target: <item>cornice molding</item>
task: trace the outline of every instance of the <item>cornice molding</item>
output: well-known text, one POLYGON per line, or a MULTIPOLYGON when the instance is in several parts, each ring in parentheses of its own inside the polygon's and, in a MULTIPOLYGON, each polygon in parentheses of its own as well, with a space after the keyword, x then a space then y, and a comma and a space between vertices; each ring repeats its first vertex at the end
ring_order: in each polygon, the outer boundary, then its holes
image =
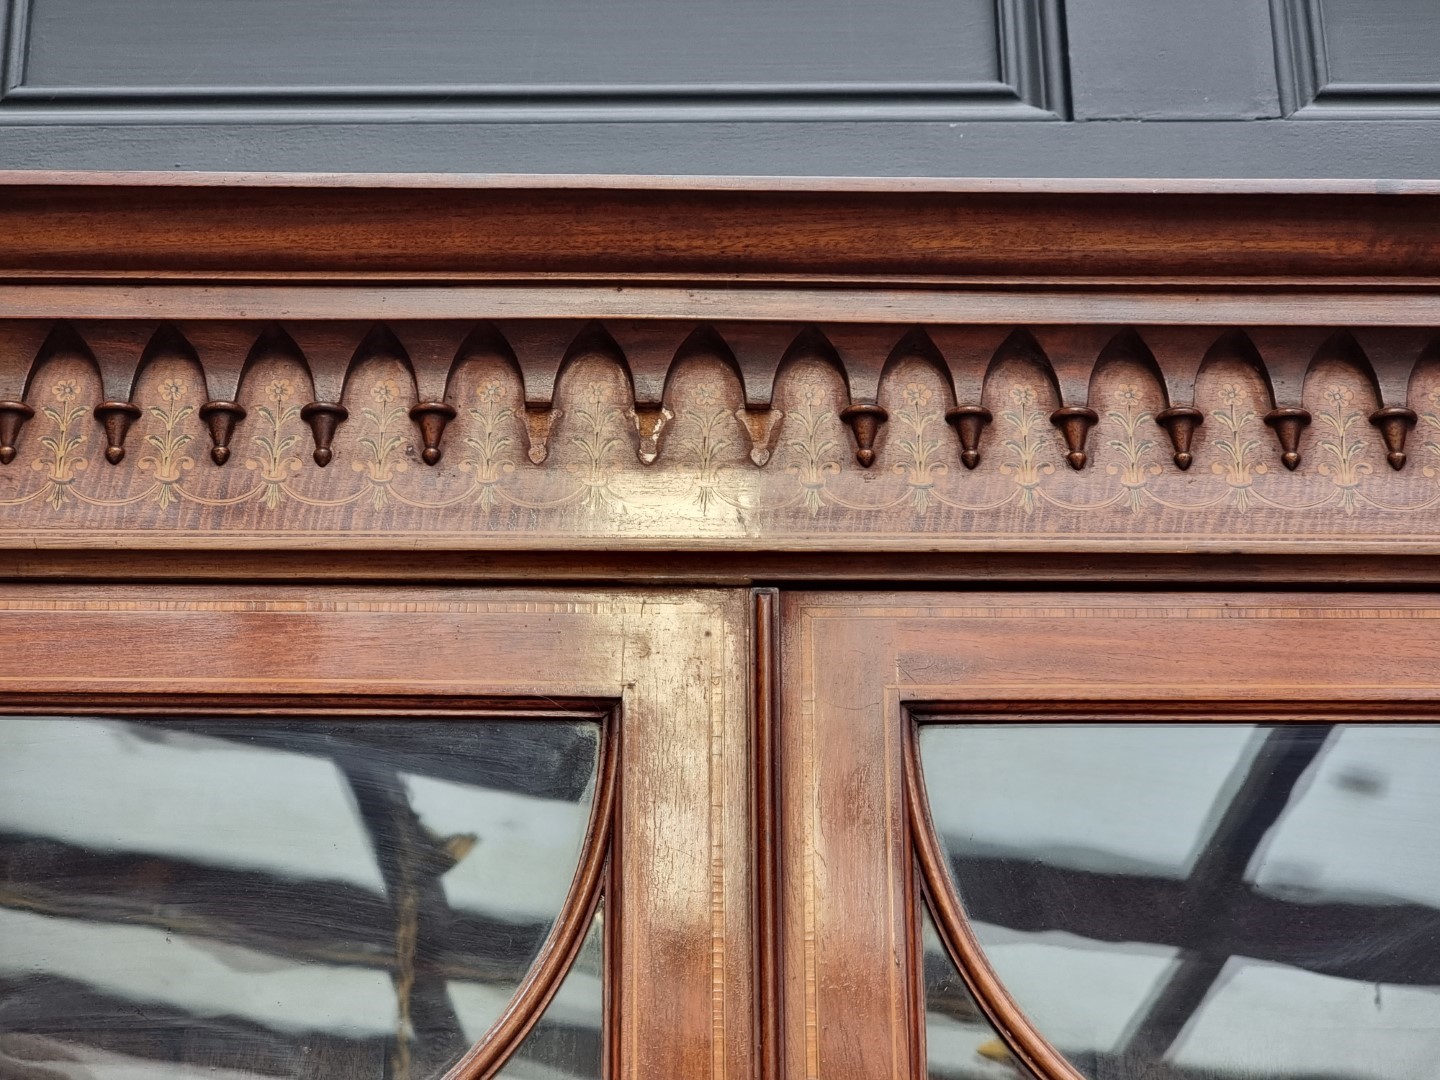
POLYGON ((546 283, 577 277, 622 282, 745 279, 914 282, 1046 280, 1050 282, 1251 281, 1392 283, 1440 278, 1440 192, 1424 184, 1306 185, 1142 184, 1109 180, 1075 190, 1042 182, 945 186, 918 182, 802 184, 796 181, 586 185, 581 177, 544 186, 505 181, 403 186, 387 177, 366 182, 316 177, 281 187, 279 178, 164 184, 154 175, 100 183, 91 178, 12 173, 0 178, 0 280, 215 280, 504 280, 546 283))
POLYGON ((448 550, 977 551, 1424 553, 1440 549, 1439 186, 1386 187, 1181 184, 1153 192, 1134 182, 894 184, 558 178, 528 186, 516 179, 7 176, 0 217, 0 546, 57 548, 427 548, 448 550))

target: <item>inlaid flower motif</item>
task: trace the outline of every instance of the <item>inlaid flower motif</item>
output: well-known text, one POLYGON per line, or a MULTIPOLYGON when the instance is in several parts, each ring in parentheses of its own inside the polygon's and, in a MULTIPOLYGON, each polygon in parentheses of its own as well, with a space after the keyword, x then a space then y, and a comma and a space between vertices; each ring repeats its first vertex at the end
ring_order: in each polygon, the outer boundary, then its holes
POLYGON ((1372 473, 1372 466, 1362 458, 1368 443, 1358 433, 1364 429, 1362 414, 1351 406, 1356 396, 1352 388, 1339 384, 1331 384, 1324 389, 1323 397, 1329 408, 1320 411, 1316 418, 1320 438, 1317 443, 1325 457, 1317 468, 1320 473, 1331 478, 1337 489, 1341 509, 1348 515, 1354 515, 1359 505, 1358 490, 1363 477, 1372 473))
POLYGON ((808 379, 798 387, 797 397, 800 405, 786 412, 787 438, 783 448, 790 454, 790 463, 785 467, 800 483, 804 505, 811 516, 816 516, 827 500, 827 479, 840 473, 839 453, 840 445, 830 434, 836 419, 835 413, 831 410, 825 388, 817 382, 808 379))
POLYGON ((300 471, 301 463, 291 452, 299 443, 302 437, 290 427, 300 418, 300 406, 288 402, 295 390, 289 378, 273 378, 267 385, 265 392, 274 405, 258 405, 256 411, 258 422, 251 441, 259 450, 258 457, 246 459, 246 468, 259 470, 263 481, 263 504, 271 511, 280 505, 286 493, 284 485, 290 474, 300 471))
POLYGON ((1422 472, 1425 476, 1433 478, 1440 474, 1440 390, 1435 390, 1426 395, 1431 407, 1428 411, 1421 413, 1420 421, 1429 436, 1423 443, 1423 448, 1429 459, 1429 463, 1423 466, 1422 472))
POLYGON ((138 461, 139 468, 153 472, 156 483, 154 498, 162 508, 167 508, 180 497, 179 483, 183 471, 193 468, 194 459, 183 452, 194 439, 194 433, 186 429, 186 422, 195 412, 194 406, 180 403, 187 390, 186 382, 177 377, 168 377, 160 383, 159 392, 166 405, 151 405, 145 410, 159 428, 147 434, 144 441, 145 452, 138 461))
POLYGON ((696 466, 694 497, 703 513, 722 502, 721 487, 722 455, 731 447, 731 439, 726 437, 726 432, 734 430, 735 420, 714 383, 700 382, 691 386, 679 408, 674 428, 673 445, 696 466))
POLYGON ((1211 463, 1212 473, 1223 476, 1229 489, 1229 500, 1238 511, 1246 512, 1254 500, 1252 489, 1254 477, 1267 473, 1267 466, 1259 460, 1260 443, 1253 437, 1252 427, 1259 418, 1249 407, 1249 398, 1239 383, 1227 383, 1218 390, 1220 406, 1212 415, 1221 437, 1215 439, 1213 445, 1219 459, 1211 463))
POLYGON ((461 468, 474 471, 476 490, 476 500, 483 509, 489 510, 497 503, 502 480, 514 471, 515 466, 510 450, 513 440, 508 433, 516 411, 510 407, 506 389, 499 380, 490 380, 476 389, 475 396, 480 405, 467 411, 472 422, 471 433, 464 439, 470 454, 461 462, 461 468))
POLYGON ((621 415, 615 403, 615 389, 607 383, 597 383, 587 388, 579 403, 572 410, 574 426, 568 443, 580 452, 582 460, 575 465, 576 473, 585 485, 580 504, 590 511, 598 511, 610 504, 620 505, 610 487, 609 457, 622 443, 616 432, 622 427, 621 415))
POLYGON ((378 407, 360 409, 365 433, 357 441, 363 453, 351 462, 352 469, 365 474, 370 486, 373 508, 378 511, 386 506, 390 498, 389 487, 396 473, 406 471, 408 466, 401 455, 405 440, 402 433, 406 409, 399 406, 391 407, 400 395, 400 387, 393 378, 381 378, 370 386, 370 395, 378 407))
POLYGON ((903 398, 906 405, 917 407, 924 407, 929 405, 933 396, 931 389, 919 383, 907 383, 903 391, 903 398))
POLYGON ((70 497, 71 487, 78 473, 86 468, 87 463, 81 448, 89 440, 80 423, 87 409, 73 403, 79 392, 77 380, 67 378, 58 380, 52 387, 52 392, 59 403, 58 407, 46 405, 41 410, 51 429, 39 438, 39 444, 46 452, 45 456, 34 461, 32 467, 46 472, 47 481, 43 496, 52 508, 58 510, 70 497))
POLYGON ((908 382, 902 389, 903 405, 896 411, 897 433, 895 448, 900 459, 893 467, 895 473, 906 479, 913 509, 920 514, 926 513, 931 505, 931 496, 937 480, 948 472, 947 466, 938 459, 941 443, 934 433, 936 428, 943 426, 939 411, 931 407, 934 394, 931 388, 919 382, 908 382))
POLYGON ((801 403, 805 406, 815 408, 823 407, 827 403, 823 388, 814 381, 808 381, 801 385, 799 395, 801 403))
POLYGON ((1117 402, 1123 405, 1134 405, 1140 403, 1141 395, 1137 386, 1133 384, 1122 384, 1115 389, 1114 396, 1117 402))
POLYGON ((1002 444, 1011 456, 1000 467, 1001 473, 1012 476, 1018 486, 1021 510, 1028 515, 1033 513, 1038 505, 1037 492, 1044 476, 1052 475, 1054 464, 1042 460, 1044 418, 1035 405, 1037 396, 1032 386, 1018 385, 1012 387, 1009 394, 1013 407, 1002 412, 1001 419, 1011 434, 1002 444))
POLYGON ((1126 503, 1132 513, 1139 513, 1145 505, 1144 491, 1150 477, 1161 475, 1161 466, 1149 458, 1155 442, 1142 433, 1152 429, 1154 415, 1143 407, 1143 396, 1138 386, 1126 382, 1113 390, 1113 407, 1106 411, 1106 421, 1116 429, 1118 437, 1108 440, 1107 447, 1117 452, 1119 460, 1106 465, 1107 474, 1119 477, 1125 491, 1126 503))
POLYGON ((1325 400, 1336 410, 1341 410, 1350 405, 1354 399, 1354 391, 1348 387, 1332 385, 1325 390, 1324 395, 1325 400))

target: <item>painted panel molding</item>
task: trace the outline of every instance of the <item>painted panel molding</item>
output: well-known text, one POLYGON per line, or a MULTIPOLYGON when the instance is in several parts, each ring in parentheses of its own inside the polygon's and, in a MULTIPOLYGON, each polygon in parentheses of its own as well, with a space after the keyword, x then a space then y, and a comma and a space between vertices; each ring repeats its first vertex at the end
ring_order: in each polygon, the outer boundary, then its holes
POLYGON ((308 124, 373 120, 782 119, 1060 119, 1068 110, 1060 0, 917 0, 880 4, 859 0, 812 0, 779 6, 744 0, 714 6, 635 0, 600 5, 569 0, 542 0, 526 4, 458 4, 429 0, 399 6, 374 0, 346 5, 340 20, 333 4, 279 0, 138 0, 117 6, 100 0, 11 0, 0 121, 23 123, 288 120, 308 124))
POLYGON ((1440 119, 1440 9, 1425 0, 1271 0, 1282 106, 1286 115, 1300 119, 1440 119))

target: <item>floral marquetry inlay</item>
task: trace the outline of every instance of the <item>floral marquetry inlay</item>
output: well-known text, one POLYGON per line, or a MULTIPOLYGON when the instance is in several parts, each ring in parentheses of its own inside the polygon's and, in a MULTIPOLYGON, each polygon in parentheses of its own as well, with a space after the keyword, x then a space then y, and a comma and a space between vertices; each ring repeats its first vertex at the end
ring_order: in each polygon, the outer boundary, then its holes
POLYGON ((422 545, 603 543, 612 536, 732 546, 805 545, 818 536, 853 537, 881 546, 919 535, 946 546, 1153 540, 1161 545, 1234 545, 1256 537, 1322 545, 1365 533, 1420 544, 1440 533, 1440 367, 1426 332, 1307 332, 1306 347, 1261 353, 1266 337, 1225 330, 1115 330, 1093 357, 1061 354, 1073 339, 1031 331, 896 328, 878 352, 842 351, 818 328, 770 333, 771 352, 730 352, 724 323, 690 336, 674 331, 678 351, 663 364, 620 348, 625 336, 579 326, 557 357, 507 345, 503 327, 449 329, 443 370, 428 370, 388 329, 335 324, 344 349, 309 353, 283 328, 227 324, 228 340, 201 324, 137 331, 129 358, 108 340, 91 347, 83 324, 46 329, 7 323, 0 428, 13 452, 0 468, 0 498, 12 543, 72 543, 112 530, 223 543, 227 535, 362 544, 403 530, 422 545), (330 409, 323 468, 311 405, 330 409), (100 404, 136 410, 121 431, 100 404), (1188 417, 1181 442, 1171 415, 1188 417), (215 376, 229 365, 233 390, 215 376), (212 343, 236 341, 226 357, 212 343), (27 355, 20 340, 44 342, 27 355))

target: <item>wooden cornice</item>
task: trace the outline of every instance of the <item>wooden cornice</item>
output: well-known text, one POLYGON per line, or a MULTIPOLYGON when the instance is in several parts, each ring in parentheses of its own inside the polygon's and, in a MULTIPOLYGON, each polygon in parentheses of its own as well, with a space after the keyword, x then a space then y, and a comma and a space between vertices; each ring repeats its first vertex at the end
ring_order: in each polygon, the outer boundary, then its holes
POLYGON ((304 547, 793 551, 1007 551, 1440 552, 1440 184, 794 181, 585 178, 177 176, 0 175, 0 546, 304 547))
POLYGON ((1094 283, 1098 281, 1425 282, 1440 272, 1440 185, 1422 183, 933 181, 690 180, 685 178, 315 177, 0 172, 0 279, 382 279, 554 281, 558 279, 830 281, 1094 283))

